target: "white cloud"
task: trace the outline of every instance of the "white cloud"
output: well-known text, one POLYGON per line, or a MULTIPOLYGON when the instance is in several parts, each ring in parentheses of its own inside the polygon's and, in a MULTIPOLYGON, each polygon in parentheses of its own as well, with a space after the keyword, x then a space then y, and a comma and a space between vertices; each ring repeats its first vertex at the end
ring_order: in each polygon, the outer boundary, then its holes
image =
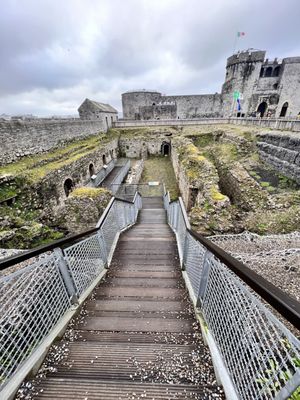
POLYGON ((224 76, 226 59, 232 53, 234 40, 237 30, 247 31, 237 48, 246 48, 250 47, 267 49, 269 58, 300 55, 298 41, 300 30, 298 19, 300 4, 298 0, 288 0, 275 5, 273 0, 244 0, 217 0, 209 3, 203 0, 89 0, 44 0, 40 2, 33 0, 11 0, 1 4, 0 23, 0 113, 33 113, 38 115, 75 114, 80 103, 87 97, 112 104, 120 110, 122 92, 136 88, 151 88, 170 94, 213 93, 220 90, 224 76))

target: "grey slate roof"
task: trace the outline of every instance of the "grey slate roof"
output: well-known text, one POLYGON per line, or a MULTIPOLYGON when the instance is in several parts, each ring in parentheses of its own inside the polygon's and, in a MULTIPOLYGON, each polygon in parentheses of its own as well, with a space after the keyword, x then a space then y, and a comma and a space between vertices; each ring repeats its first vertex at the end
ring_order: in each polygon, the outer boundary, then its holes
POLYGON ((93 108, 103 112, 115 113, 119 113, 118 112, 115 108, 108 104, 97 102, 86 98, 79 108, 78 111, 82 108, 93 108))

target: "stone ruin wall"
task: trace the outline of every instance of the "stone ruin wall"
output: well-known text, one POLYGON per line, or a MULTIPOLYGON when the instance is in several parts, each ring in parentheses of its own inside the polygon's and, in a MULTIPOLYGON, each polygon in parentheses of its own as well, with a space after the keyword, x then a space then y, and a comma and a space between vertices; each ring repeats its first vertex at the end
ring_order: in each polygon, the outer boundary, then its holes
POLYGON ((141 158, 146 159, 150 155, 157 155, 161 154, 161 151, 163 143, 170 143, 170 139, 161 134, 156 137, 144 138, 126 138, 121 135, 119 139, 119 151, 121 155, 127 158, 141 158))
POLYGON ((171 158, 172 164, 177 181, 181 196, 183 201, 186 208, 188 208, 189 204, 190 188, 190 184, 188 178, 180 164, 180 163, 176 146, 172 146, 171 153, 171 158))
POLYGON ((40 181, 36 183, 35 188, 31 188, 32 193, 36 193, 41 208, 43 208, 45 215, 52 215, 63 205, 67 197, 64 190, 64 182, 70 178, 74 184, 74 188, 86 185, 90 180, 90 173, 89 168, 90 164, 93 164, 96 173, 100 171, 103 166, 103 154, 106 158, 106 163, 109 163, 113 158, 117 158, 118 154, 118 139, 113 139, 113 140, 90 153, 69 164, 66 165, 49 173, 40 181))
POLYGON ((270 165, 283 175, 294 180, 300 184, 300 137, 296 135, 289 135, 278 132, 272 132, 259 135, 257 145, 259 154, 262 160, 270 165))
POLYGON ((6 164, 15 161, 21 157, 37 154, 50 150, 55 147, 61 146, 74 139, 82 139, 91 135, 106 131, 103 121, 91 120, 70 119, 60 120, 37 119, 26 121, 20 120, 0 121, 0 139, 1 143, 0 152, 0 165, 6 164))

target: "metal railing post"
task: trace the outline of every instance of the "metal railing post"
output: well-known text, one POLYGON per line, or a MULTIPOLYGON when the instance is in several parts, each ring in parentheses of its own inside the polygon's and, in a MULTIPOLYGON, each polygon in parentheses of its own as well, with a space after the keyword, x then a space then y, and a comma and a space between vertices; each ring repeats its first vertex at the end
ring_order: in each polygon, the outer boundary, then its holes
POLYGON ((189 248, 189 236, 187 232, 187 230, 185 234, 185 239, 183 248, 182 261, 182 270, 185 270, 186 268, 187 257, 189 248))
POLYGON ((176 208, 175 206, 174 209, 175 207, 174 214, 174 223, 173 221, 174 226, 174 230, 177 230, 178 226, 178 222, 179 218, 180 207, 178 203, 176 208))
POLYGON ((78 304, 78 298, 74 284, 74 283, 68 268, 67 263, 60 248, 55 248, 54 251, 54 255, 57 262, 58 268, 62 277, 63 281, 65 285, 70 298, 72 304, 78 304))
POLYGON ((102 229, 101 227, 97 233, 97 236, 99 244, 100 249, 102 254, 103 254, 103 259, 105 267, 106 268, 108 268, 108 255, 106 246, 105 241, 103 235, 102 229))
POLYGON ((209 272, 210 268, 210 264, 209 260, 212 255, 208 250, 206 250, 204 256, 202 270, 202 274, 200 278, 200 282, 199 289, 197 297, 196 307, 201 307, 202 301, 204 296, 208 281, 209 272))

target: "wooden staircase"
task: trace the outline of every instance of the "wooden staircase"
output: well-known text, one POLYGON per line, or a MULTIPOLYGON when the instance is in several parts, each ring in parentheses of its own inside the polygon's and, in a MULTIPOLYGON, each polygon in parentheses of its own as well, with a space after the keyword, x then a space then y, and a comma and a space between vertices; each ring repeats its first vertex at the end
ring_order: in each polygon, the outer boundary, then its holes
POLYGON ((224 398, 216 384, 208 350, 203 344, 182 279, 175 237, 168 225, 162 199, 158 198, 144 198, 137 224, 121 235, 106 280, 96 288, 76 322, 72 335, 75 339, 67 344, 68 349, 67 356, 59 363, 55 372, 50 372, 36 384, 34 398, 47 399, 93 400, 98 399, 205 399, 224 398), (210 397, 211 393, 216 393, 216 397, 210 397))

